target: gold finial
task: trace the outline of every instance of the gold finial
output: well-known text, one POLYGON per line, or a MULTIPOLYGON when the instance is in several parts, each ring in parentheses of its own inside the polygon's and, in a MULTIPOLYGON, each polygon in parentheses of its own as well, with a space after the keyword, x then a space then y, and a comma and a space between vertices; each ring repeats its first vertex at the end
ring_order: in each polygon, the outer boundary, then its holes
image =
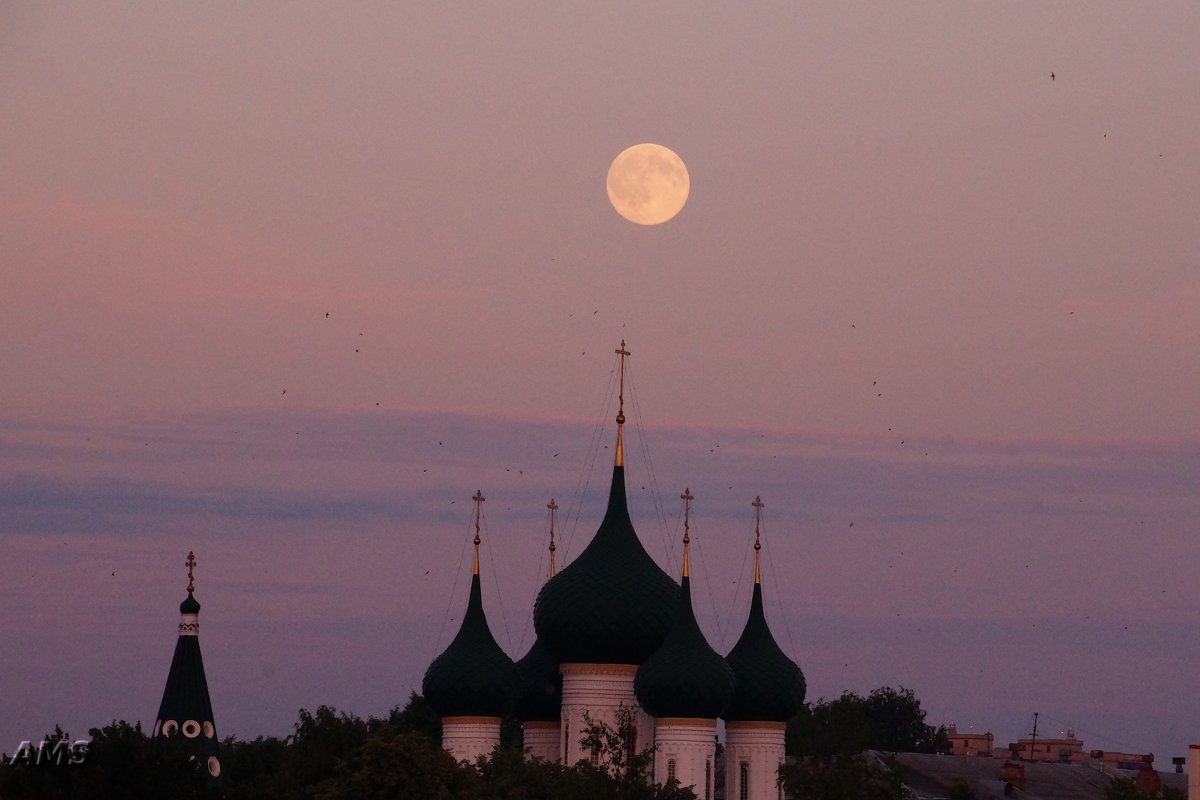
POLYGON ((552 497, 547 506, 549 510, 550 526, 549 563, 549 577, 553 577, 556 573, 555 560, 555 553, 556 549, 555 540, 555 524, 556 512, 559 507, 552 497))
POLYGON ((189 551, 188 557, 185 564, 188 568, 188 583, 187 590, 190 595, 194 590, 194 581, 193 570, 197 563, 195 559, 194 552, 189 551))
POLYGON ((756 496, 755 500, 752 504, 755 509, 755 531, 756 537, 754 546, 755 554, 754 583, 757 585, 761 584, 760 559, 761 544, 760 537, 760 523, 761 511, 764 506, 760 496, 756 496))
POLYGON ((482 495, 480 490, 478 490, 472 498, 475 504, 475 534, 473 542, 474 544, 474 558, 473 575, 479 576, 479 546, 481 542, 480 533, 480 523, 481 505, 485 499, 482 495))
POLYGON ((626 357, 631 354, 626 350, 625 340, 621 339, 620 348, 615 351, 620 357, 619 374, 619 409, 616 421, 618 426, 615 456, 615 466, 623 467, 623 426, 625 422, 625 417, 623 409, 624 366, 626 357))
POLYGON ((689 488, 685 488, 685 492, 680 496, 684 501, 684 530, 683 545, 682 576, 685 578, 689 577, 689 548, 690 538, 689 534, 690 526, 690 501, 695 498, 691 494, 689 488))

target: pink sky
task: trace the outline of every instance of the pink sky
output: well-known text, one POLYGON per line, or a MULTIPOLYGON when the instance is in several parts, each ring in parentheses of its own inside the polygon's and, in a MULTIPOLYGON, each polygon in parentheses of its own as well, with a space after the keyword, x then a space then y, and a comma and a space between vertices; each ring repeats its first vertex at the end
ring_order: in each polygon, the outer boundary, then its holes
MULTIPOLYGON (((1034 710, 1111 740, 1155 751, 1161 765, 1199 736, 1196 485, 1200 471, 1199 92, 1200 9, 1194 3, 881 6, 830 3, 701 9, 689 4, 459 6, 145 3, 91 7, 17 2, 0 9, 0 489, 5 514, 0 582, 11 642, 0 687, 0 751, 60 721, 82 728, 120 717, 151 721, 169 660, 186 550, 196 549, 205 651, 218 719, 226 734, 286 733, 298 707, 327 702, 367 715, 404 700, 438 645, 473 491, 486 494, 499 574, 489 606, 498 640, 517 657, 534 589, 545 501, 575 488, 608 383, 616 341, 626 338, 668 523, 685 483, 710 521, 712 565, 741 563, 755 493, 767 499, 784 618, 815 697, 899 682, 916 689, 934 716, 1015 738, 1034 710), (625 223, 609 208, 603 180, 612 157, 640 140, 667 144, 688 163, 692 194, 678 218, 652 229, 625 223)), ((737 576, 713 570, 710 637, 745 611, 737 576)), ((652 502, 636 489, 633 513, 645 542, 668 563, 652 502)), ((581 542, 598 520, 594 485, 577 524, 581 542)))

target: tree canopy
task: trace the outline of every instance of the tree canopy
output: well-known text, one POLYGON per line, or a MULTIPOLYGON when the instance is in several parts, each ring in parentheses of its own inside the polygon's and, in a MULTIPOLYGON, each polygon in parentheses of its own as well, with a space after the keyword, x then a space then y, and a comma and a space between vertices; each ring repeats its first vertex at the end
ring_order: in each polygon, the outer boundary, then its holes
POLYGON ((836 755, 854 755, 869 750, 928 753, 948 752, 949 742, 945 727, 932 727, 925 722, 925 712, 911 689, 886 686, 871 691, 865 698, 849 690, 835 699, 805 706, 787 725, 787 750, 790 755, 829 758, 836 755))
MULTIPOLYGON (((0 766, 0 797, 10 800, 33 798, 150 800, 168 797, 184 800, 365 800, 403 796, 460 800, 537 800, 566 797, 595 800, 695 800, 694 792, 672 781, 663 787, 649 782, 653 748, 635 752, 626 747, 628 720, 613 727, 591 721, 580 745, 599 751, 596 765, 585 760, 571 766, 526 759, 522 751, 520 723, 514 719, 504 720, 500 747, 474 764, 457 763, 441 746, 441 722, 421 696, 413 692, 404 708, 396 707, 384 716, 363 718, 326 706, 300 711, 292 733, 285 738, 265 737, 244 741, 229 737, 220 744, 221 777, 212 779, 179 739, 148 738, 139 725, 118 721, 93 730, 85 764, 77 766, 0 766)), ((807 706, 787 726, 787 753, 792 757, 781 771, 781 782, 790 795, 805 800, 904 800, 903 771, 897 763, 863 754, 866 750, 932 752, 949 749, 945 730, 925 724, 925 713, 911 690, 882 687, 863 697, 852 692, 807 706)), ((1165 793, 1155 797, 1129 795, 1128 787, 1114 785, 1110 800, 1180 800, 1165 793)), ((60 729, 46 738, 67 738, 60 729)))
MULTIPOLYGON (((413 693, 405 707, 392 709, 386 716, 363 719, 326 706, 300 711, 292 734, 284 738, 260 737, 246 742, 229 737, 221 743, 222 776, 214 780, 187 750, 180 736, 169 739, 147 737, 140 726, 121 721, 93 730, 85 764, 74 766, 0 766, 0 797, 10 800, 57 798, 64 800, 161 800, 164 796, 181 800, 364 800, 416 797, 443 800, 547 800, 568 797, 584 800, 695 800, 694 793, 673 783, 665 787, 647 783, 646 775, 653 751, 628 752, 621 730, 597 723, 590 726, 584 740, 600 749, 600 764, 562 765, 524 758, 518 721, 506 720, 501 746, 472 765, 457 762, 441 746, 441 725, 422 697, 413 693)), ((46 738, 64 738, 60 729, 46 738)))

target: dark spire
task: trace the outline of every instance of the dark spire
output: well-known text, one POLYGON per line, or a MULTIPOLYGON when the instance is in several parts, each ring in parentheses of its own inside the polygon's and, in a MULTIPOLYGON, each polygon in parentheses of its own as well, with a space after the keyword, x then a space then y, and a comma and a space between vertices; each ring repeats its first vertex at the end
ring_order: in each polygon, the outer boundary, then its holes
MULTIPOLYGON (((516 703, 516 715, 524 722, 558 722, 561 717, 562 677, 558 660, 539 636, 525 656, 517 661, 518 689, 516 703)), ((558 506, 552 498, 547 505, 549 513, 549 578, 553 578, 556 573, 554 554, 556 549, 555 540, 555 522, 558 506)))
POLYGON ((684 547, 679 611, 674 625, 659 648, 640 666, 635 679, 635 691, 640 705, 655 718, 674 717, 698 719, 715 719, 724 711, 734 693, 734 673, 723 658, 710 646, 696 622, 691 600, 688 559, 690 502, 693 497, 687 489, 681 496, 685 503, 683 543, 684 547))
POLYGON ((762 547, 760 531, 761 511, 764 507, 761 497, 757 495, 752 505, 755 509, 755 540, 754 549, 755 553, 754 572, 754 583, 756 586, 761 585, 760 552, 762 547))
POLYGON ((549 561, 548 578, 553 578, 556 573, 555 556, 556 547, 555 542, 555 526, 556 512, 559 507, 552 497, 550 501, 547 505, 549 512, 549 561))
POLYGON ((616 418, 617 428, 617 438, 615 452, 614 466, 623 468, 623 426, 625 422, 625 416, 623 412, 623 395, 625 364, 625 358, 631 354, 626 349, 626 342, 622 339, 619 348, 615 351, 619 356, 619 410, 616 418))
POLYGON ((198 615, 201 607, 194 597, 194 569, 197 564, 193 553, 189 552, 185 565, 188 569, 187 597, 180 605, 181 618, 176 646, 152 736, 180 736, 204 763, 210 775, 219 776, 221 767, 218 755, 218 742, 198 638, 198 615))
POLYGON ((673 622, 679 602, 678 586, 650 557, 640 543, 629 516, 623 464, 623 403, 624 359, 629 355, 623 339, 617 353, 620 357, 620 385, 616 458, 606 513, 593 539, 578 557, 544 585, 535 603, 534 620, 538 635, 562 663, 639 664, 659 646, 673 622))
POLYGON ((446 650, 431 663, 424 676, 422 692, 433 710, 441 716, 502 716, 509 708, 516 687, 514 663, 496 642, 490 631, 483 608, 479 570, 479 551, 480 537, 479 516, 483 496, 478 490, 475 495, 475 551, 473 572, 467 607, 460 629, 446 650))
POLYGON ((760 528, 761 509, 765 506, 757 496, 753 504, 755 511, 755 579, 749 616, 741 636, 726 658, 736 677, 735 695, 722 717, 728 721, 786 721, 796 714, 804 700, 807 686, 802 671, 778 646, 765 619, 760 566, 761 537, 760 528))

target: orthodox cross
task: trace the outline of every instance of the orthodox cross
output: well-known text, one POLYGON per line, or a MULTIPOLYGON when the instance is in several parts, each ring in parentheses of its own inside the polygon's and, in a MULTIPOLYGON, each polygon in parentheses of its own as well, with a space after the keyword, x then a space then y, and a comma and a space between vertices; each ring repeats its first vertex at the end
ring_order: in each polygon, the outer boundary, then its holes
POLYGON ((556 512, 559 507, 552 497, 547 506, 549 511, 550 521, 549 567, 549 577, 554 577, 556 572, 555 561, 555 553, 556 549, 555 540, 555 524, 556 512))
POLYGON ((193 570, 197 563, 194 556, 194 552, 189 551, 188 557, 185 564, 188 568, 188 583, 187 590, 190 595, 194 590, 194 581, 193 570))
POLYGON ((761 510, 765 507, 759 495, 752 504, 755 509, 755 534, 756 536, 754 548, 755 552, 755 572, 754 581, 757 585, 761 583, 760 564, 760 553, 761 549, 760 532, 760 526, 761 510))
POLYGON ((690 492, 690 488, 685 488, 685 492, 680 496, 684 501, 684 515, 683 560, 682 577, 689 577, 689 555, 688 548, 690 541, 689 531, 690 529, 690 501, 694 499, 690 492))
POLYGON ((481 542, 480 533, 480 523, 481 505, 485 499, 482 495, 480 490, 478 490, 472 498, 475 504, 475 533, 473 541, 474 545, 474 575, 479 575, 479 546, 481 542))

